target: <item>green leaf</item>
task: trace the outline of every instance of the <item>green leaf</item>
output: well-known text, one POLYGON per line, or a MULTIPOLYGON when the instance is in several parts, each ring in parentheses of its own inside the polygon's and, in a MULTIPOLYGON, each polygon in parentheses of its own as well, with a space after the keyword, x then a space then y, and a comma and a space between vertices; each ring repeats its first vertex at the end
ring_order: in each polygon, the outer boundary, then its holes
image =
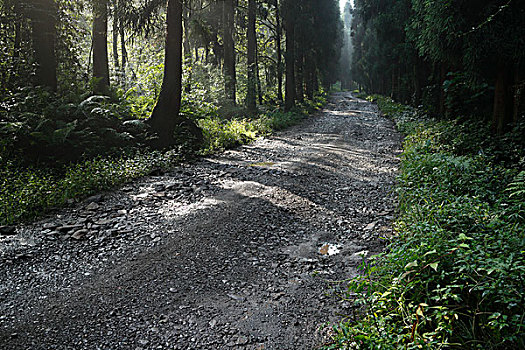
POLYGON ((415 261, 414 261, 410 263, 405 266, 405 269, 408 269, 413 267, 417 267, 418 265, 418 263, 416 259, 415 261))

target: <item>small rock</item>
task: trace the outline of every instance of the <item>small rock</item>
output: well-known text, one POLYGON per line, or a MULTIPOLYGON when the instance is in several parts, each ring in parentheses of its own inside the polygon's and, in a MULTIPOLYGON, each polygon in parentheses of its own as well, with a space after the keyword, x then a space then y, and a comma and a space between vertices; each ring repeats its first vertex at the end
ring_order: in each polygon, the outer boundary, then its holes
POLYGON ((367 231, 372 230, 375 228, 376 224, 377 223, 373 222, 369 224, 363 229, 367 231))
POLYGON ((85 200, 85 202, 90 203, 100 203, 104 198, 105 197, 101 194, 97 194, 99 195, 96 195, 89 197, 85 200))
POLYGON ((248 338, 244 336, 241 336, 237 339, 236 344, 237 345, 244 345, 248 344, 248 338))
POLYGON ((76 240, 80 240, 84 238, 88 233, 88 230, 84 229, 79 229, 81 230, 78 230, 70 237, 76 240))
POLYGON ((100 207, 100 205, 95 202, 91 202, 90 204, 86 206, 86 209, 91 211, 98 210, 100 207))
POLYGON ((59 225, 55 223, 46 223, 43 225, 43 229, 47 229, 52 230, 56 229, 59 225))
POLYGON ((15 226, 0 226, 0 235, 6 235, 6 236, 10 235, 14 235, 16 234, 16 230, 15 226))
POLYGON ((273 300, 277 301, 278 300, 283 296, 286 294, 284 292, 280 292, 278 293, 272 293, 271 295, 273 300))
POLYGON ((232 294, 228 294, 228 298, 229 297, 234 300, 236 301, 243 302, 245 301, 245 298, 244 297, 232 294))
POLYGON ((81 229, 84 226, 77 224, 75 225, 66 225, 58 227, 57 230, 61 232, 69 232, 75 230, 81 229))

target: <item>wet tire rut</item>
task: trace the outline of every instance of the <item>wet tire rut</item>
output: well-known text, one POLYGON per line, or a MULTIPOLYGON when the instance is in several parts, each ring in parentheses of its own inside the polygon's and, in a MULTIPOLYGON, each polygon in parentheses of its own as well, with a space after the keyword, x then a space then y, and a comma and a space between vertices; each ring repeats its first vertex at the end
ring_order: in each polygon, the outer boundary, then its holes
POLYGON ((390 237, 396 204, 392 188, 397 170, 401 139, 388 119, 378 116, 376 107, 347 93, 337 93, 323 110, 300 125, 274 136, 217 156, 182 165, 168 173, 148 177, 109 193, 96 196, 33 224, 17 227, 16 235, 0 238, 0 349, 317 349, 327 340, 327 331, 320 326, 351 313, 351 304, 336 297, 337 281, 355 276, 363 257, 381 251, 385 237, 390 237))

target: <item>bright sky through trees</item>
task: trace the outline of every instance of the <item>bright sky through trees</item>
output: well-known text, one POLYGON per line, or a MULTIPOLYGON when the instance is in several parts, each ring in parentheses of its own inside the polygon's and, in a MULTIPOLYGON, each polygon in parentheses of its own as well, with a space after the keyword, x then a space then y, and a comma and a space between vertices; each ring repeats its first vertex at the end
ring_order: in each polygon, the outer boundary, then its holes
POLYGON ((341 13, 344 9, 344 7, 348 1, 350 1, 352 5, 353 8, 353 4, 354 0, 338 0, 340 1, 340 5, 341 13))

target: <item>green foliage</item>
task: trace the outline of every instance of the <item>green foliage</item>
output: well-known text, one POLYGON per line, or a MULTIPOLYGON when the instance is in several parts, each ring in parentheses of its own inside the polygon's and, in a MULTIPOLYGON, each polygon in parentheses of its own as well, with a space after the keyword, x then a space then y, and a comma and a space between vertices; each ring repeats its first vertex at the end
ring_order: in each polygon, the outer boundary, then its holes
POLYGON ((44 89, 36 88, 23 88, 4 103, 1 110, 0 135, 2 142, 2 151, 4 155, 17 156, 23 156, 27 161, 38 162, 59 162, 64 163, 103 154, 114 154, 125 148, 138 147, 146 141, 146 126, 130 116, 130 111, 127 105, 121 101, 112 101, 108 96, 91 96, 79 101, 70 101, 58 97, 44 89))
POLYGON ((349 297, 357 294, 356 304, 363 307, 355 321, 342 323, 334 327, 335 335, 332 348, 355 349, 434 349, 447 348, 476 349, 504 349, 525 347, 525 307, 524 303, 525 283, 523 276, 525 265, 524 177, 523 173, 494 162, 495 157, 477 151, 470 146, 464 148, 450 142, 461 136, 463 141, 477 132, 483 134, 483 129, 464 134, 467 129, 448 123, 406 117, 408 109, 395 104, 384 98, 377 98, 384 113, 388 113, 403 129, 408 131, 397 189, 400 203, 400 215, 395 225, 397 235, 390 241, 386 252, 363 264, 363 273, 348 284, 349 297))
POLYGON ((250 142, 255 139, 259 131, 257 121, 253 121, 246 119, 236 119, 226 120, 216 117, 209 117, 198 121, 199 125, 203 131, 205 139, 204 153, 210 153, 250 142))
POLYGON ((211 153, 251 142, 259 136, 269 134, 273 131, 279 131, 299 123, 305 116, 307 112, 302 113, 297 111, 285 112, 276 110, 263 115, 256 119, 238 119, 236 118, 228 120, 222 119, 218 117, 209 117, 198 120, 199 127, 203 130, 205 141, 205 145, 202 151, 204 154, 211 153))
POLYGON ((148 174, 154 170, 167 169, 180 160, 180 156, 174 151, 165 153, 151 152, 143 152, 115 157, 97 158, 91 160, 75 163, 61 169, 50 170, 45 168, 35 168, 25 167, 10 162, 0 163, 0 180, 2 185, 0 189, 0 225, 16 223, 25 220, 34 218, 47 209, 65 205, 68 201, 82 198, 102 190, 106 190, 148 174))

